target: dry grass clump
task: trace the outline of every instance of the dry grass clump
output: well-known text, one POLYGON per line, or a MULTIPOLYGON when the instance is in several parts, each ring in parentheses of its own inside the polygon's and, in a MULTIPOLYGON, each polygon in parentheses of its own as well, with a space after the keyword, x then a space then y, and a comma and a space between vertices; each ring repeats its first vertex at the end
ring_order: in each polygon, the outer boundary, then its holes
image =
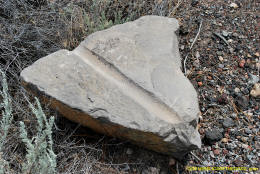
MULTIPOLYGON (((90 34, 96 31, 108 28, 113 25, 122 23, 139 18, 141 16, 150 14, 168 16, 173 10, 177 2, 162 0, 152 0, 148 1, 136 0, 77 0, 73 1, 67 0, 0 0, 0 69, 6 74, 9 87, 10 98, 12 105, 12 120, 8 128, 9 132, 4 140, 5 145, 0 155, 0 162, 8 162, 9 170, 10 173, 19 173, 22 171, 28 147, 22 143, 20 136, 20 127, 19 123, 21 120, 26 128, 28 139, 32 138, 39 128, 38 119, 32 112, 24 96, 29 96, 21 86, 19 76, 20 72, 25 68, 40 58, 58 50, 63 48, 71 50, 78 46, 80 42, 90 34)), ((49 109, 47 105, 42 108, 47 117, 51 115, 55 115, 55 122, 52 129, 53 141, 52 147, 57 157, 57 173, 127 173, 130 169, 131 164, 108 164, 107 161, 113 159, 113 156, 105 157, 103 138, 99 136, 88 139, 84 136, 74 136, 78 126, 64 119, 59 117, 55 111, 49 109)), ((143 167, 143 161, 142 165, 133 163, 134 168, 143 167)), ((139 171, 139 169, 134 170, 139 171)))

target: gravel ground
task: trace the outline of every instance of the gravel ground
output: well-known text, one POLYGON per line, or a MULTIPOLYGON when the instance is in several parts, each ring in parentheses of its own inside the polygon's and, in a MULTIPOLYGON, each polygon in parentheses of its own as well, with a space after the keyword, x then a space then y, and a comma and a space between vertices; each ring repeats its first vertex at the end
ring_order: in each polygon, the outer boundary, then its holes
POLYGON ((232 1, 214 0, 203 1, 193 0, 190 4, 186 4, 179 9, 176 18, 181 22, 180 35, 180 44, 181 54, 184 59, 188 55, 186 63, 187 75, 198 92, 201 114, 199 126, 199 130, 203 143, 202 148, 194 152, 188 156, 186 165, 195 166, 229 166, 260 167, 260 163, 259 159, 260 155, 259 131, 260 125, 260 99, 249 95, 253 85, 259 81, 260 55, 259 45, 260 23, 259 12, 260 10, 259 1, 232 1), (199 29, 201 27, 199 35, 191 50, 190 48, 199 29))

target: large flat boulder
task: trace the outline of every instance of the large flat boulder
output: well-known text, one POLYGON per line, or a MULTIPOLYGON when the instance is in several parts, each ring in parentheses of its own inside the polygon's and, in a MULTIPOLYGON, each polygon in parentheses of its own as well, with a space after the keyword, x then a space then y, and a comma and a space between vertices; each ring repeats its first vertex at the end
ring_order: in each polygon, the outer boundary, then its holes
POLYGON ((158 152, 171 155, 180 159, 191 150, 199 148, 201 144, 200 137, 196 128, 198 120, 199 111, 197 95, 195 89, 181 71, 181 60, 179 55, 177 38, 175 32, 178 28, 177 19, 155 16, 145 16, 135 21, 115 26, 108 29, 94 33, 87 37, 74 51, 61 50, 40 59, 21 72, 22 83, 25 87, 45 102, 49 102, 51 106, 69 119, 107 135, 127 139, 137 144, 158 152))

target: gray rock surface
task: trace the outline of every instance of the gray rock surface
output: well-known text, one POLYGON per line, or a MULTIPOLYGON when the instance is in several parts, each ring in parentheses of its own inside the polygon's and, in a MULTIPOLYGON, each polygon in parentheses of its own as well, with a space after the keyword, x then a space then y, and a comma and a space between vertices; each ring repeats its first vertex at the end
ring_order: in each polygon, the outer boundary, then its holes
POLYGON ((137 144, 161 153, 168 154, 180 159, 188 152, 201 146, 200 136, 196 128, 198 119, 199 111, 197 95, 195 90, 189 81, 180 70, 181 64, 178 48, 178 43, 175 32, 178 28, 177 19, 155 16, 146 16, 134 21, 114 26, 106 30, 94 33, 88 37, 74 51, 60 50, 37 61, 32 65, 22 71, 21 76, 24 86, 30 91, 39 96, 45 102, 50 102, 51 106, 69 119, 108 135, 128 139, 137 144))
POLYGON ((232 127, 236 124, 235 123, 232 118, 225 118, 223 122, 223 127, 226 128, 232 127))

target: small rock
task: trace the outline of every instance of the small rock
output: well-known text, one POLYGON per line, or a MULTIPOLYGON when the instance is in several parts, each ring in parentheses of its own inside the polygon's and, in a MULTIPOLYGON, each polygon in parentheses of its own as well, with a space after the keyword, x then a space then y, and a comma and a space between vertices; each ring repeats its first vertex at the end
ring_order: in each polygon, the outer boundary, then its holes
POLYGON ((258 51, 257 53, 256 51, 255 56, 260 57, 260 53, 258 51))
POLYGON ((227 144, 227 146, 226 146, 228 150, 230 150, 234 149, 234 145, 230 143, 231 144, 227 144))
POLYGON ((202 127, 201 129, 200 127, 199 132, 201 135, 205 133, 205 131, 202 127))
POLYGON ((250 162, 252 160, 253 156, 251 155, 247 155, 247 158, 250 162))
POLYGON ((160 174, 167 174, 169 172, 165 169, 161 169, 160 172, 160 174))
POLYGON ((229 118, 225 118, 227 119, 224 119, 223 126, 225 128, 233 127, 235 125, 235 121, 234 123, 233 119, 229 118))
POLYGON ((242 68, 244 68, 245 64, 245 59, 242 59, 239 63, 239 67, 242 68))
POLYGON ((169 162, 169 166, 174 166, 176 164, 176 160, 172 158, 170 158, 169 162))
POLYGON ((243 161, 239 159, 236 159, 234 162, 235 165, 238 166, 242 166, 243 165, 243 161))
POLYGON ((237 94, 238 93, 240 92, 240 89, 236 87, 234 90, 237 94))
POLYGON ((231 43, 233 42, 233 39, 229 39, 228 42, 231 43))
POLYGON ((228 142, 228 138, 222 138, 222 140, 220 140, 224 143, 227 143, 228 142))
POLYGON ((227 154, 229 151, 225 149, 222 150, 223 154, 227 154))
POLYGON ((219 155, 220 154, 220 150, 218 149, 216 149, 213 151, 214 155, 219 155))
POLYGON ((207 161, 203 161, 203 166, 211 166, 211 163, 207 161))
POLYGON ((249 149, 249 146, 246 144, 242 144, 241 147, 245 149, 249 149))
POLYGON ((223 61, 225 59, 221 56, 218 57, 220 61, 223 61))
POLYGON ((233 53, 234 52, 234 48, 229 48, 230 53, 233 53))
POLYGON ((247 97, 245 96, 237 96, 235 99, 236 103, 239 108, 243 109, 243 110, 247 108, 249 104, 249 101, 247 97))
POLYGON ((245 144, 248 140, 248 138, 246 137, 241 137, 241 139, 245 144))
POLYGON ((128 155, 132 155, 133 154, 133 150, 131 148, 127 148, 126 153, 128 155))
POLYGON ((250 80, 247 82, 250 84, 254 84, 258 82, 259 81, 259 77, 250 73, 249 74, 250 80))
POLYGON ((252 131, 250 129, 246 128, 244 129, 246 130, 244 130, 246 134, 252 134, 252 131))
POLYGON ((219 64, 218 67, 220 68, 224 68, 224 64, 219 64))
POLYGON ((234 120, 235 119, 237 118, 237 114, 236 113, 232 113, 231 116, 234 120))
POLYGON ((184 50, 185 46, 183 45, 181 45, 180 48, 182 50, 184 50))
POLYGON ((147 168, 149 169, 144 169, 142 172, 142 174, 159 174, 160 170, 158 168, 152 167, 147 168))
POLYGON ((193 7, 197 5, 199 2, 199 0, 192 0, 191 4, 193 7))
POLYGON ((205 142, 212 145, 213 144, 218 141, 222 139, 223 137, 223 135, 219 129, 215 128, 211 129, 213 130, 207 130, 205 133, 205 142))
POLYGON ((230 6, 231 7, 235 9, 239 7, 236 3, 231 3, 230 6))
POLYGON ((226 37, 230 34, 226 31, 224 30, 223 29, 222 34, 225 38, 226 37))
POLYGON ((200 58, 200 55, 198 51, 196 51, 196 55, 195 53, 196 58, 200 58))
POLYGON ((223 54, 223 52, 222 51, 218 51, 215 53, 219 56, 222 56, 223 54))
POLYGON ((228 102, 228 98, 227 94, 223 93, 222 95, 218 97, 217 102, 218 100, 218 103, 222 105, 223 104, 227 104, 228 102))
POLYGON ((260 83, 256 83, 253 87, 253 88, 250 93, 251 96, 255 97, 259 97, 260 95, 260 83))
POLYGON ((226 133, 225 132, 224 137, 229 139, 230 137, 228 133, 226 133))
POLYGON ((203 84, 200 80, 198 83, 198 86, 202 86, 203 84))

